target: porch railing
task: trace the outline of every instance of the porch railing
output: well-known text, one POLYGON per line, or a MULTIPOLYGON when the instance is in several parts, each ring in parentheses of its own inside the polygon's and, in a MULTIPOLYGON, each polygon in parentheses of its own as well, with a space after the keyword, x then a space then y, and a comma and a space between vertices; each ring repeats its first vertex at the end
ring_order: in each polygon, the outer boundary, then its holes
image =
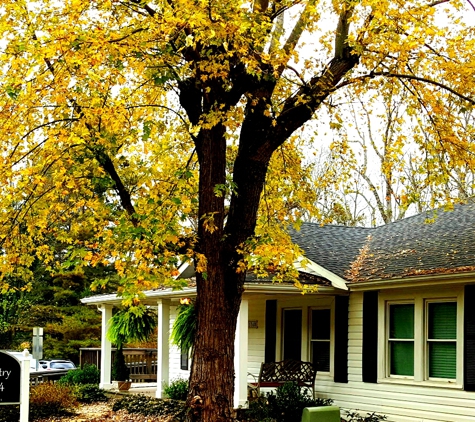
MULTIPOLYGON (((157 379, 157 349, 143 348, 125 348, 123 349, 125 361, 130 370, 130 377, 133 382, 155 382, 157 379)), ((86 364, 94 364, 101 370, 101 348, 80 348, 80 366, 82 367, 86 364)), ((116 349, 112 349, 111 364, 114 361, 116 349)))

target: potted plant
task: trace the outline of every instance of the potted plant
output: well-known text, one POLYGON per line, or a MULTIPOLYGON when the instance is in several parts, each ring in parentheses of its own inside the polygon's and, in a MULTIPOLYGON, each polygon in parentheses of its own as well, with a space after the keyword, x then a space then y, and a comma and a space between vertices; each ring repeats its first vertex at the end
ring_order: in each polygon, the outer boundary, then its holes
POLYGON ((157 318, 155 313, 150 308, 140 305, 121 309, 114 314, 110 321, 107 336, 110 341, 116 345, 117 349, 112 368, 112 379, 118 382, 118 386, 119 390, 124 391, 128 390, 131 384, 130 375, 130 370, 125 361, 123 350, 124 344, 130 342, 142 342, 147 340, 153 332, 157 324, 157 318))
POLYGON ((129 390, 131 385, 130 374, 130 370, 126 364, 122 346, 116 348, 117 349, 113 363, 111 375, 113 380, 118 382, 118 387, 119 391, 125 391, 129 390))

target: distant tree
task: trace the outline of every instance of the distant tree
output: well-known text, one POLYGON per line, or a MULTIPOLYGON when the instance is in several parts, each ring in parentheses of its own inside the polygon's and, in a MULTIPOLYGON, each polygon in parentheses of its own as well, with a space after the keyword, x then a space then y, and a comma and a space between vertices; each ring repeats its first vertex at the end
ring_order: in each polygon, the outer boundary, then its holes
MULTIPOLYGON (((441 135, 432 130, 433 118, 411 112, 408 94, 394 86, 390 86, 373 98, 366 94, 363 99, 351 96, 334 112, 330 124, 333 141, 328 150, 316 165, 318 171, 314 176, 321 189, 318 195, 318 205, 323 210, 321 221, 347 225, 370 225, 385 224, 403 218, 409 213, 418 213, 444 204, 465 200, 475 194, 475 175, 470 159, 453 160, 445 150, 436 150, 437 156, 432 156, 431 148, 421 148, 421 144, 434 144, 441 135), (440 162, 436 184, 433 175, 435 162, 440 162), (339 123, 344 115, 347 119, 346 124, 339 123)), ((453 132, 457 131, 465 139, 467 151, 471 150, 475 144, 475 129, 473 113, 456 109, 456 105, 449 103, 444 106, 452 110, 453 132)))

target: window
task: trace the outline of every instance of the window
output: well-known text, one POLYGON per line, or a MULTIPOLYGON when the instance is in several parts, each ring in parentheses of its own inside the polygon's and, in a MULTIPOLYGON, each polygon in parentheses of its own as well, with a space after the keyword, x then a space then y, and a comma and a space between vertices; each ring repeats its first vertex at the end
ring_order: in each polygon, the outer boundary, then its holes
POLYGON ((316 367, 318 372, 330 372, 330 350, 331 314, 330 309, 313 309, 311 312, 311 327, 310 350, 310 360, 316 367))
POLYGON ((181 349, 180 354, 180 369, 183 370, 188 370, 189 368, 189 350, 187 349, 181 349))
POLYGON ((457 346, 456 333, 457 323, 456 325, 457 309, 456 302, 451 302, 433 303, 429 302, 427 307, 428 321, 427 337, 428 369, 429 378, 456 379, 456 350, 457 346))
POLYGON ((391 375, 410 376, 414 375, 414 304, 394 304, 389 307, 389 363, 391 375))
MULTIPOLYGON (((293 359, 312 362, 317 370, 317 376, 331 377, 335 376, 335 356, 336 352, 335 343, 335 305, 335 298, 326 298, 322 300, 309 300, 302 307, 295 307, 281 308, 280 330, 277 330, 277 340, 280 345, 280 353, 275 357, 279 360, 293 359)), ((337 355, 344 362, 338 365, 342 372, 342 379, 347 376, 347 340, 340 349, 344 352, 337 355)), ((341 332, 347 336, 348 329, 347 324, 342 327, 341 332)), ((341 313, 348 312, 347 307, 341 313)))
POLYGON ((415 381, 438 382, 442 381, 462 385, 462 369, 457 367, 457 361, 462 361, 461 346, 461 333, 456 333, 462 326, 461 320, 457 324, 458 314, 458 298, 434 297, 426 297, 417 294, 411 301, 407 300, 395 301, 386 300, 385 313, 386 346, 385 363, 385 377, 396 379, 411 379, 415 381))

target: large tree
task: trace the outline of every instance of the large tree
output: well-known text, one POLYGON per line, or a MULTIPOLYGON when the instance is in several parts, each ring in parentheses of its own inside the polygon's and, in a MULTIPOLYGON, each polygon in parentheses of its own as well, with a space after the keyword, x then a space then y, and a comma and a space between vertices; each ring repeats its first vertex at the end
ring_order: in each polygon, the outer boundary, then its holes
MULTIPOLYGON (((113 264, 122 281, 119 291, 128 307, 140 304, 140 291, 170 281, 181 259, 194 259, 197 272, 197 330, 189 392, 190 420, 215 422, 232 420, 234 333, 247 269, 262 271, 291 262, 295 251, 285 238, 285 224, 297 222, 303 205, 313 203, 307 169, 299 170, 303 156, 292 147, 307 135, 322 106, 334 108, 349 89, 356 93, 395 85, 408 92, 407 112, 427 114, 430 124, 429 137, 420 140, 421 148, 431 153, 429 183, 439 183, 437 170, 447 159, 473 166, 473 147, 454 122, 447 100, 466 111, 474 105, 474 29, 462 23, 464 16, 475 12, 461 1, 291 1, 141 0, 42 0, 34 1, 3 0, 0 9, 1 52, 0 89, 1 176, 0 243, 2 249, 0 272, 6 291, 9 277, 29 278, 35 257, 56 270, 57 253, 48 246, 48 239, 54 238, 65 245, 60 257, 78 270, 81 265, 113 264)), ((100 280, 93 287, 98 288, 108 280, 100 280)))

